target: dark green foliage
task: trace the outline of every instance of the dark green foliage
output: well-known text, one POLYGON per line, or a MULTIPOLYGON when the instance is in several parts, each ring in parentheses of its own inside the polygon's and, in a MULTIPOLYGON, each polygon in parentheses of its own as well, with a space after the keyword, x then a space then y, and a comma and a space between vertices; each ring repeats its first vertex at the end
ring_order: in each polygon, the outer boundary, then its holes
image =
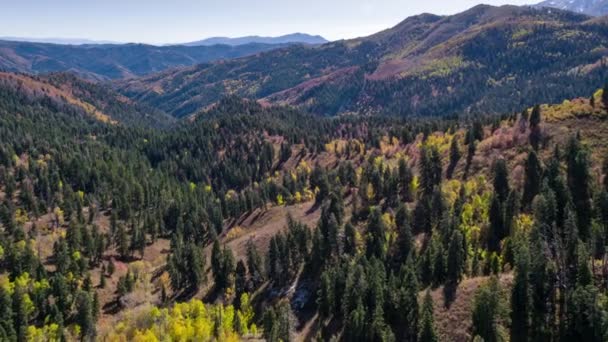
POLYGON ((496 277, 491 277, 487 284, 482 285, 477 291, 474 299, 472 316, 473 326, 473 336, 478 336, 485 341, 492 342, 501 341, 505 339, 506 332, 503 325, 505 322, 507 312, 505 308, 504 300, 502 291, 499 281, 496 277))
POLYGON ((455 230, 452 235, 450 240, 447 257, 447 279, 450 283, 455 284, 459 283, 465 270, 466 252, 464 244, 464 239, 461 232, 459 230, 455 230))
POLYGON ((76 320, 77 324, 81 327, 81 335, 84 340, 91 338, 95 336, 95 324, 96 316, 94 308, 93 301, 90 294, 85 292, 80 292, 77 296, 76 303, 77 311, 76 316, 76 320))
POLYGON ((274 342, 282 341, 287 342, 291 341, 291 308, 288 302, 284 301, 274 307, 267 309, 265 312, 263 320, 264 332, 264 337, 267 341, 274 342))
POLYGON ((511 318, 510 339, 515 342, 522 341, 528 341, 530 332, 530 326, 531 306, 532 304, 530 292, 530 252, 527 245, 527 241, 519 241, 515 247, 516 256, 515 267, 515 274, 514 283, 511 292, 511 318))
MULTIPOLYGON (((181 235, 177 234, 172 241, 172 252, 167 259, 167 266, 169 274, 171 278, 172 287, 177 291, 182 290, 196 290, 206 282, 206 259, 201 249, 192 242, 186 242, 181 235)), ((214 274, 217 284, 217 278, 216 271, 214 268, 214 274)), ((217 273, 225 271, 223 269, 217 273)), ((223 277, 225 273, 221 273, 223 277)))
MULTIPOLYGON (((490 341, 511 335, 512 340, 555 340, 567 335, 594 339, 604 327, 605 268, 599 266, 606 253, 608 195, 601 188, 590 154, 577 137, 571 141, 563 154, 558 149, 545 161, 546 153, 529 152, 523 189, 515 172, 510 183, 511 161, 497 160, 492 175, 486 175, 486 160, 475 161, 470 177, 491 179, 483 186, 462 184, 459 194, 442 176, 443 161, 450 152, 448 171, 461 159, 458 143, 454 138, 449 151, 432 143, 434 132, 460 135, 459 127, 467 127, 468 167, 488 126, 516 120, 513 116, 454 119, 401 119, 377 116, 312 117, 289 108, 265 108, 254 102, 227 98, 192 122, 166 130, 103 124, 83 113, 0 87, 0 189, 12 199, 0 202, 2 271, 11 282, 26 271, 35 282, 50 279, 50 288, 39 293, 26 288, 17 295, 0 293, 0 303, 11 309, 0 310, 0 337, 22 338, 28 326, 54 322, 66 328, 78 321, 90 328, 89 318, 98 314, 91 275, 106 264, 105 274, 113 274, 113 257, 127 263, 144 256, 148 245, 158 239, 172 239, 166 266, 174 292, 162 285, 158 290, 162 305, 193 294, 206 284, 205 250, 211 249, 210 267, 218 297, 239 307, 239 293, 255 292, 261 307, 275 300, 281 304, 292 290, 295 311, 319 309, 319 338, 329 340, 338 328, 346 341, 393 341, 437 340, 432 314, 433 302, 418 306, 418 293, 424 286, 443 287, 447 310, 460 293, 462 279, 486 274, 509 279, 502 273, 514 269, 510 322, 495 283, 480 291, 474 306, 474 332, 490 341), (265 218, 279 210, 292 211, 296 208, 311 204, 306 223, 321 215, 315 227, 308 227, 288 216, 286 229, 272 238, 263 254, 255 247, 266 239, 249 240, 245 255, 236 255, 222 243, 233 226, 265 218), (426 140, 419 152, 420 193, 413 193, 414 173, 405 158, 391 159, 377 150, 385 138, 416 144, 417 135, 426 140), (24 211, 31 219, 56 210, 64 212, 62 226, 52 213, 49 228, 57 233, 51 258, 40 260, 34 244, 27 243, 41 234, 42 225, 21 224, 24 211), (295 198, 317 188, 315 205, 295 198), (324 145, 341 141, 338 153, 326 153, 324 145), (22 308, 26 293, 34 304, 34 312, 22 308), (598 312, 576 322, 584 307, 598 312), (109 216, 108 232, 97 226, 102 217, 109 216), (298 301, 300 292, 308 290, 311 296, 305 304, 298 301), (298 160, 306 161, 310 171, 295 166, 298 160), (600 298, 595 307, 587 297, 600 298), (82 313, 76 310, 82 300, 82 313)), ((276 340, 290 337, 289 307, 281 305, 268 309, 266 339, 276 340)), ((118 279, 116 309, 128 306, 135 284, 146 279, 132 270, 118 279)), ((537 126, 534 112, 525 121, 537 126)))
POLYGON ((500 243, 502 239, 505 235, 504 218, 504 212, 500 201, 498 196, 494 196, 491 204, 489 216, 490 222, 489 230, 488 235, 488 250, 494 252, 500 252, 500 243))
POLYGON ((535 105, 533 109, 529 119, 530 127, 530 135, 529 137, 530 143, 536 152, 539 148, 542 137, 542 132, 540 127, 541 117, 541 110, 539 105, 535 105))
POLYGON ((431 195, 436 187, 441 183, 442 177, 442 167, 441 158, 438 150, 434 147, 431 148, 425 147, 421 150, 420 171, 420 182, 424 195, 431 195))
POLYGON ((568 183, 570 190, 573 204, 577 214, 578 226, 581 238, 585 241, 589 238, 591 226, 592 209, 591 206, 591 190, 589 164, 589 156, 587 151, 582 147, 578 137, 572 137, 568 144, 566 152, 567 163, 568 183))
POLYGON ((564 337, 569 340, 590 341, 605 341, 608 337, 606 334, 606 325, 605 308, 602 307, 603 304, 599 301, 599 292, 597 288, 591 285, 585 286, 578 286, 569 298, 569 305, 567 325, 564 337))
POLYGON ((373 257, 371 256, 384 260, 387 252, 386 229, 385 224, 382 219, 381 212, 378 208, 374 208, 370 215, 367 231, 368 241, 367 239, 366 253, 369 258, 373 257))
POLYGON ((535 151, 531 151, 528 156, 525 166, 525 177, 524 184, 522 201, 522 205, 527 208, 531 205, 534 198, 540 191, 542 179, 542 167, 535 151))
POLYGON ((462 156, 459 146, 458 141, 455 137, 453 137, 450 146, 450 157, 448 167, 446 173, 446 178, 451 179, 454 171, 458 163, 462 156))
POLYGON ((500 158, 494 165, 494 175, 493 186, 496 193, 500 202, 504 202, 507 198, 507 197, 510 192, 509 180, 509 176, 505 160, 500 158))
POLYGON ((423 304, 421 309, 420 320, 420 325, 418 339, 419 342, 434 342, 439 341, 435 328, 434 320, 434 316, 433 301, 429 291, 427 291, 424 298, 423 304))

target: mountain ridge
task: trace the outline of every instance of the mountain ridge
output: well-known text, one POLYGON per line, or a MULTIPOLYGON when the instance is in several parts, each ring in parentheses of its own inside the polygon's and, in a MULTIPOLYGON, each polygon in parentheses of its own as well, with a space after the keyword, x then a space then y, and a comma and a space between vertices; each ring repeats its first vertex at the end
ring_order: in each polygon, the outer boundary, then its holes
POLYGON ((608 52, 599 48, 608 41, 607 22, 594 20, 588 16, 560 10, 525 7, 479 5, 459 14, 448 16, 422 15, 410 17, 392 28, 367 37, 329 43, 319 46, 292 46, 237 59, 193 66, 137 79, 117 82, 116 87, 125 95, 158 107, 178 117, 191 115, 229 94, 275 103, 298 106, 318 114, 329 115, 352 112, 410 115, 441 115, 457 113, 495 112, 501 110, 516 110, 522 106, 579 96, 601 85, 607 72, 604 60, 608 52), (581 89, 557 86, 562 82, 580 85, 581 89))
POLYGON ((24 72, 33 74, 70 71, 86 79, 101 81, 120 78, 127 78, 141 76, 154 72, 158 72, 171 68, 188 66, 220 59, 241 57, 285 46, 280 44, 271 45, 255 43, 237 46, 218 45, 212 46, 157 46, 142 44, 61 45, 57 44, 4 41, 0 41, 0 70, 14 72, 24 72))
POLYGON ((39 105, 53 110, 77 113, 85 117, 89 117, 97 121, 113 125, 121 125, 164 128, 176 122, 173 118, 164 113, 141 104, 136 103, 120 94, 105 86, 83 80, 69 73, 53 73, 42 76, 35 76, 23 74, 0 72, 0 92, 7 92, 12 93, 14 98, 21 98, 26 102, 39 105))
POLYGON ((301 43, 314 45, 327 43, 329 41, 319 35, 311 35, 303 33, 294 33, 285 35, 273 37, 268 36, 258 36, 256 35, 240 37, 212 37, 197 41, 180 44, 178 45, 191 46, 202 46, 223 45, 238 46, 252 43, 269 44, 284 44, 301 43))

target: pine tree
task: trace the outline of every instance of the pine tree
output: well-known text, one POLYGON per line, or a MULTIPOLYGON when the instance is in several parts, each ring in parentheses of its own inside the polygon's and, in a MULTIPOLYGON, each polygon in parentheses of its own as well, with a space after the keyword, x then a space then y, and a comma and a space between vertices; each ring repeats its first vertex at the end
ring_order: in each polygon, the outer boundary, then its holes
POLYGON ((9 293, 4 287, 0 287, 0 327, 3 332, 1 338, 7 341, 16 341, 17 338, 13 319, 14 315, 13 308, 12 299, 9 293))
POLYGON ((529 137, 530 143, 535 151, 537 151, 539 147, 542 137, 542 133, 540 128, 541 116, 541 110, 539 105, 535 105, 530 116, 530 135, 529 137))
POLYGON ((122 260, 124 259, 128 256, 129 252, 129 240, 127 232, 124 226, 125 225, 120 224, 119 223, 118 228, 116 235, 116 239, 115 243, 117 247, 117 251, 122 260))
POLYGON ((457 229, 452 233, 450 241, 448 250, 447 265, 447 281, 453 284, 458 284, 462 278, 463 273, 465 268, 465 258, 464 239, 461 232, 457 229))
POLYGON ((529 207, 531 205, 534 198, 540 191, 541 185, 542 172, 542 168, 537 156, 536 152, 531 151, 528 156, 525 167, 525 174, 524 189, 522 201, 522 205, 525 207, 529 207))
POLYGON ((411 257, 405 265, 404 277, 402 282, 403 286, 403 290, 401 291, 400 308, 399 312, 403 316, 398 326, 402 326, 404 329, 403 341, 415 341, 418 335, 419 316, 418 293, 419 289, 416 271, 411 257))
POLYGON ((413 173, 411 169, 404 158, 400 158, 398 166, 399 180, 399 184, 401 195, 405 201, 412 201, 411 185, 413 178, 413 173))
POLYGON ((405 262, 410 254, 414 252, 414 246, 412 230, 410 221, 411 221, 410 215, 405 205, 401 205, 398 210, 395 216, 395 219, 398 231, 397 243, 398 249, 397 256, 398 254, 398 259, 401 263, 405 262))
POLYGON ((434 321, 434 316, 433 301, 429 290, 427 290, 424 299, 423 304, 420 315, 420 325, 419 329, 418 342, 434 342, 439 341, 436 331, 434 321))
POLYGON ((355 255, 357 251, 356 240, 356 230, 352 223, 351 224, 350 222, 345 224, 344 231, 344 236, 343 245, 344 253, 350 255, 355 255))
POLYGON ((380 210, 377 208, 375 208, 370 215, 368 226, 367 252, 367 256, 370 257, 374 256, 383 261, 386 257, 387 248, 386 235, 386 228, 385 224, 382 219, 380 210))
POLYGON ((523 342, 528 341, 529 337, 531 304, 530 293, 529 275, 530 271, 530 258, 528 246, 526 241, 522 241, 517 244, 515 250, 516 254, 515 275, 511 296, 511 329, 510 334, 512 342, 523 342))
POLYGON ((322 319, 326 319, 330 317, 333 313, 335 309, 335 284, 332 273, 328 270, 321 274, 319 289, 317 295, 317 304, 319 309, 319 313, 322 319))
POLYGON ((245 263, 241 260, 240 259, 237 263, 236 267, 235 280, 235 286, 236 298, 240 298, 241 294, 242 294, 246 291, 247 287, 247 271, 245 265, 245 263))
POLYGON ((506 163, 504 159, 499 159, 494 166, 494 180, 493 184, 494 186, 494 190, 497 195, 500 202, 505 202, 510 191, 507 167, 506 163))
POLYGON ((442 173, 442 168, 441 157, 438 150, 435 146, 431 147, 425 146, 420 151, 421 156, 420 163, 420 180, 421 186, 425 195, 431 195, 436 187, 441 183, 442 173))
POLYGON ((458 143, 457 137, 453 137, 451 142, 450 149, 450 158, 449 163, 446 174, 446 178, 451 179, 453 175, 453 173, 458 163, 462 156, 458 143))
POLYGON ((83 340, 89 339, 95 335, 95 319, 93 311, 93 304, 90 295, 87 293, 82 291, 77 294, 77 307, 76 320, 77 324, 81 327, 81 336, 83 340))
POLYGON ((264 275, 263 262, 261 257, 258 252, 257 248, 251 239, 247 244, 247 267, 254 287, 258 287, 262 283, 264 279, 264 275))
POLYGON ((205 270, 206 266, 206 259, 200 248, 197 247, 194 242, 190 242, 187 246, 186 255, 187 253, 186 268, 185 270, 189 280, 188 285, 192 288, 198 290, 199 286, 205 283, 207 279, 205 270))
POLYGON ((580 144, 579 138, 572 137, 569 143, 566 154, 567 156, 567 161, 568 183, 572 197, 572 201, 577 215, 577 221, 581 239, 586 242, 590 235, 592 211, 591 200, 589 161, 589 157, 588 153, 580 144))
POLYGON ((218 239, 215 239, 213 244, 211 256, 211 268, 214 275, 220 273, 221 271, 223 255, 222 254, 222 250, 218 239))
POLYGON ((472 319, 473 329, 473 336, 479 337, 488 342, 496 342, 506 340, 503 323, 506 318, 506 310, 504 306, 502 289, 497 277, 493 275, 487 283, 479 287, 475 295, 473 306, 472 319))
POLYGON ((464 178, 467 178, 472 164, 473 159, 476 153, 476 144, 475 140, 471 137, 469 137, 470 142, 468 143, 467 156, 465 168, 464 178))
POLYGON ((504 218, 504 212, 498 195, 494 195, 492 201, 489 214, 489 220, 490 222, 488 234, 488 240, 487 244, 489 252, 499 252, 501 240, 505 237, 504 218))

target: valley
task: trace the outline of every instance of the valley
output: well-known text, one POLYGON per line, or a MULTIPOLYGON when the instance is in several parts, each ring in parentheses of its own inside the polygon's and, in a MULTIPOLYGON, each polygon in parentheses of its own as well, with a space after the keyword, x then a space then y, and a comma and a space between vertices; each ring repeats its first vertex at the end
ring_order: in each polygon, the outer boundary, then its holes
POLYGON ((455 15, 413 15, 392 28, 365 37, 327 42, 322 37, 301 34, 273 37, 212 38, 180 46, 84 44, 76 45, 0 41, 0 341, 387 341, 608 341, 608 47, 608 22, 593 10, 549 9, 543 3, 537 7, 479 5, 455 15))

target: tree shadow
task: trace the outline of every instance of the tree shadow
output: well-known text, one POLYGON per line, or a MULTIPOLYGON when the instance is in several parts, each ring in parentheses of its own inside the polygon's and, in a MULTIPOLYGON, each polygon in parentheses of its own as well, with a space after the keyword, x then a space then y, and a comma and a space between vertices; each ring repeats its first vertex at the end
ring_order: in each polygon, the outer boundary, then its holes
POLYGON ((447 309, 449 309, 454 301, 456 297, 457 287, 458 289, 458 283, 456 282, 447 282, 444 286, 443 290, 444 300, 444 304, 447 309))
POLYGON ((105 315, 114 315, 121 311, 122 310, 122 306, 120 304, 118 299, 115 299, 105 304, 102 309, 105 315))

